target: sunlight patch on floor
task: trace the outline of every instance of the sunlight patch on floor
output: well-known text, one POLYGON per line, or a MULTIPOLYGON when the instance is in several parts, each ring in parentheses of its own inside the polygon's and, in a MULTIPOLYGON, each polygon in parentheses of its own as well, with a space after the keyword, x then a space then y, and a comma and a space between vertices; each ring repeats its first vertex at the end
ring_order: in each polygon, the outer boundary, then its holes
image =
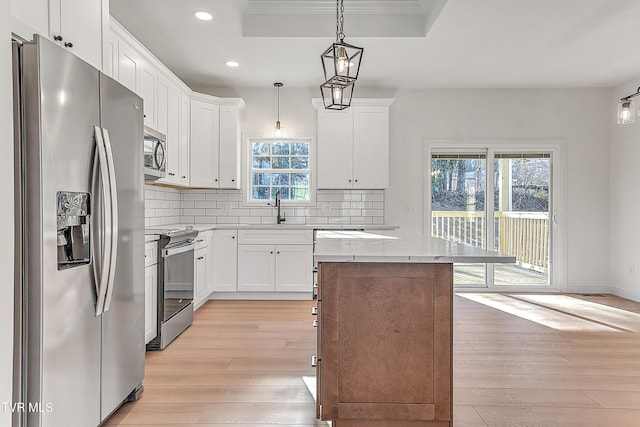
MULTIPOLYGON (((568 313, 561 312, 556 309, 549 308, 501 294, 477 293, 468 293, 464 292, 455 294, 467 299, 538 324, 554 329, 564 331, 601 332, 621 332, 620 330, 613 327, 608 326, 572 315, 570 309, 567 309, 568 313)), ((548 295, 552 299, 556 297, 555 295, 548 295)), ((632 315, 635 313, 628 313, 632 315)))
POLYGON ((626 330, 636 332, 640 332, 640 314, 598 303, 584 300, 566 295, 528 294, 509 294, 519 299, 528 301, 558 310, 564 311, 575 315, 626 330))

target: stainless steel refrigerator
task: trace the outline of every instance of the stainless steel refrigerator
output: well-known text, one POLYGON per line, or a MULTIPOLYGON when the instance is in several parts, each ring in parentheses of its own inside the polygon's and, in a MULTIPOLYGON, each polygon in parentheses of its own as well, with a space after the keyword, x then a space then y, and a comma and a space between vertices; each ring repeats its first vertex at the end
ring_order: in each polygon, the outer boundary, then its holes
POLYGON ((27 426, 98 426, 125 401, 139 395, 144 372, 144 272, 143 119, 141 98, 117 82, 48 40, 35 35, 33 43, 14 44, 14 89, 16 113, 16 177, 18 197, 17 242, 18 273, 17 288, 16 370, 15 401, 25 404, 13 420, 27 426))

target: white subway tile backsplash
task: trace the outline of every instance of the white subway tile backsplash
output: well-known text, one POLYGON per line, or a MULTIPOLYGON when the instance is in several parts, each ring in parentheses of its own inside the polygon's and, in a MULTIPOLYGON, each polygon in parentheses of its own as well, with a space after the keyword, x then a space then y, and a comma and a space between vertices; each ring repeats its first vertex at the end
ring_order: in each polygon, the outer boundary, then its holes
POLYGON ((182 195, 182 200, 204 201, 206 197, 205 194, 200 193, 188 192, 183 194, 182 195))
POLYGON ((210 194, 206 194, 206 200, 213 201, 227 201, 227 194, 223 193, 208 193, 210 194))
MULTIPOLYGON (((194 201, 193 204, 194 204, 193 208, 202 208, 209 209, 213 208, 214 209, 218 207, 217 202, 213 201, 194 201)), ((184 205, 183 208, 185 208, 184 205)))
POLYGON ((182 209, 182 215, 186 215, 203 216, 206 214, 206 209, 200 209, 194 208, 196 209, 182 209))
MULTIPOLYGON (((242 190, 203 190, 179 189, 147 185, 145 189, 145 226, 149 227, 177 223, 223 223, 227 224, 244 223, 256 224, 260 223, 271 224, 276 223, 276 209, 266 204, 262 206, 244 206, 242 190)), ((315 205, 300 207, 284 207, 283 211, 287 223, 305 224, 384 224, 384 190, 317 190, 315 205)))

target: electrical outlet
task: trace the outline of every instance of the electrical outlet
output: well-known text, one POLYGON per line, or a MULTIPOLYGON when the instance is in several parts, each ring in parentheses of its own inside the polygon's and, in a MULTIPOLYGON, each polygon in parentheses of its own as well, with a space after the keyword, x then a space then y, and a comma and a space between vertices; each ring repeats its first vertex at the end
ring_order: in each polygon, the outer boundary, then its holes
POLYGON ((405 207, 405 213, 410 215, 415 214, 415 209, 412 205, 406 204, 405 207))
POLYGON ((221 204, 221 208, 222 212, 228 214, 231 210, 231 203, 227 202, 225 202, 221 204))
POLYGON ((323 213, 327 213, 331 212, 332 209, 330 204, 326 203, 323 203, 325 204, 322 204, 321 209, 323 213))
POLYGON ((634 264, 630 264, 628 267, 628 274, 630 275, 634 275, 635 273, 635 266, 634 264))

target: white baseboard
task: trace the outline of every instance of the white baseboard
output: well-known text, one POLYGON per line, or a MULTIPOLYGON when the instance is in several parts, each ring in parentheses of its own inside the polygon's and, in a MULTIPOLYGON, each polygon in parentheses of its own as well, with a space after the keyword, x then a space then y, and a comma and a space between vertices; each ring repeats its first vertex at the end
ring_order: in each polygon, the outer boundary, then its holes
POLYGON ((627 299, 638 302, 640 302, 640 290, 634 289, 618 286, 611 286, 611 294, 627 299))
POLYGON ((608 284, 601 283, 603 284, 567 284, 567 286, 562 289, 562 292, 567 293, 575 293, 594 294, 603 293, 607 294, 612 293, 611 286, 608 284))
POLYGON ((214 292, 207 298, 210 300, 313 300, 313 292, 214 292))

